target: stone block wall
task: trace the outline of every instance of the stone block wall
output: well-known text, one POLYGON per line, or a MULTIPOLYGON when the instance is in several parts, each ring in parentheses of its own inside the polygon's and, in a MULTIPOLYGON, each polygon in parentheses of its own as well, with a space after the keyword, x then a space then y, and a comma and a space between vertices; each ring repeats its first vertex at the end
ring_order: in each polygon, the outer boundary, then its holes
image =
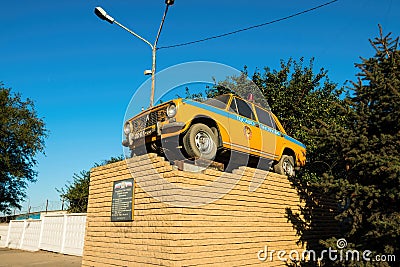
POLYGON ((269 251, 300 249, 296 244, 298 238, 294 229, 286 217, 286 207, 298 212, 300 202, 296 191, 290 184, 287 177, 273 173, 242 167, 230 173, 223 173, 209 168, 201 173, 192 173, 177 170, 162 158, 150 154, 92 169, 83 262, 83 266, 285 266, 285 262, 278 260, 276 252, 271 262, 268 254, 268 260, 261 262, 256 255, 267 246, 269 251), (114 181, 132 178, 128 165, 133 171, 133 178, 141 183, 134 182, 134 217, 132 222, 111 222, 111 202, 114 181), (218 185, 224 184, 233 189, 220 198, 208 204, 194 205, 196 198, 200 202, 215 192, 201 191, 208 187, 202 187, 215 181, 223 176, 218 185), (180 186, 191 191, 174 191, 166 183, 180 186), (257 180, 261 185, 253 191, 248 189, 257 180), (146 184, 150 185, 145 191, 139 186, 146 184), (158 175, 167 183, 154 178, 158 175), (179 205, 171 204, 175 199, 179 205), (152 196, 157 196, 158 200, 152 196))

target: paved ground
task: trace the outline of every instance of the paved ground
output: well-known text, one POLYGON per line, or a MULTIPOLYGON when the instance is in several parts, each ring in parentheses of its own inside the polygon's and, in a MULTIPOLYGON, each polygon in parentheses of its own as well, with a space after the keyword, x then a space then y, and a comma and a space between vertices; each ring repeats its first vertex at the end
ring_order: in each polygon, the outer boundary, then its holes
POLYGON ((5 248, 0 248, 0 267, 23 267, 28 266, 61 267, 80 267, 81 265, 82 257, 72 256, 49 252, 44 251, 32 252, 24 251, 20 250, 16 250, 5 248))

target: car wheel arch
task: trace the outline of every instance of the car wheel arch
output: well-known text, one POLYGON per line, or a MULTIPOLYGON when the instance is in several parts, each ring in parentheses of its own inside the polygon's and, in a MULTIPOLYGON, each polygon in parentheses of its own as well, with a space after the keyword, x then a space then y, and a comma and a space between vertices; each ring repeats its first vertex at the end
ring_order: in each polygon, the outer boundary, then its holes
POLYGON ((281 154, 280 155, 279 159, 276 160, 279 161, 282 156, 285 155, 292 156, 295 164, 296 166, 296 157, 295 153, 291 148, 285 147, 284 148, 281 154))
MULTIPOLYGON (((218 147, 222 146, 223 143, 222 142, 221 133, 219 124, 213 119, 210 117, 202 115, 198 116, 197 116, 192 119, 186 128, 188 129, 185 132, 194 124, 201 123, 207 125, 211 129, 215 128, 217 132, 218 143, 218 147)), ((186 133, 182 133, 184 134, 186 133)))

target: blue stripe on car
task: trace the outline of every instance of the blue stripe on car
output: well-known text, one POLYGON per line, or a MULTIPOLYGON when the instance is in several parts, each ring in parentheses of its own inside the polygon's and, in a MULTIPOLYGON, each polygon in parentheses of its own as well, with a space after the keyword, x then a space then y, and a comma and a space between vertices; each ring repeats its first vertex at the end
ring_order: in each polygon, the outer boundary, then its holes
POLYGON ((304 144, 297 140, 287 135, 283 135, 285 139, 286 139, 304 148, 306 148, 306 146, 304 144))

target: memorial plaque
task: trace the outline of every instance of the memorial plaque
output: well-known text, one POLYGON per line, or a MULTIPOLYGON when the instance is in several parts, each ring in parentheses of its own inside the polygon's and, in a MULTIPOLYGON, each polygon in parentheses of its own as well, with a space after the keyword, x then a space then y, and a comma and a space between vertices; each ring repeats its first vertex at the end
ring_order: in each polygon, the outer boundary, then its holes
POLYGON ((134 179, 132 178, 130 179, 115 181, 113 184, 112 206, 111 209, 111 221, 115 222, 118 221, 133 221, 133 209, 134 183, 134 179))

